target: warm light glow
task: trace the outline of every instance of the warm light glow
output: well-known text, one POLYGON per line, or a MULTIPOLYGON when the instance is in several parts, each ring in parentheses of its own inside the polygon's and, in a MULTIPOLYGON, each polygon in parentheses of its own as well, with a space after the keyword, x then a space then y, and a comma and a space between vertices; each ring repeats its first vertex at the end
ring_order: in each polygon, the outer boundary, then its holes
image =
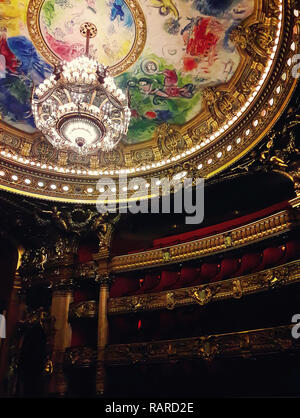
POLYGON ((54 70, 54 74, 34 89, 32 108, 37 128, 41 130, 54 147, 62 149, 71 149, 81 154, 85 154, 95 152, 100 149, 104 151, 108 151, 115 147, 127 132, 131 113, 128 106, 128 99, 121 90, 117 88, 112 77, 108 76, 106 67, 84 55, 69 62, 64 62, 54 70))

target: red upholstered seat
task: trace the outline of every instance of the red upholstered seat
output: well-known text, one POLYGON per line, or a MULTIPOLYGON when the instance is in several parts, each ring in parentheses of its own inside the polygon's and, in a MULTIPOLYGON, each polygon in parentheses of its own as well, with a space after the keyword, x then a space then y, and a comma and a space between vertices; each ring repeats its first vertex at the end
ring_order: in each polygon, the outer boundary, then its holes
POLYGON ((147 293, 151 292, 158 284, 160 280, 160 274, 158 273, 152 273, 150 274, 146 274, 144 282, 143 282, 141 287, 137 290, 134 291, 129 294, 131 295, 136 295, 140 294, 147 293))
POLYGON ((222 280, 227 279, 233 276, 237 271, 239 269, 240 263, 238 258, 226 258, 222 260, 220 270, 217 275, 213 276, 210 281, 213 282, 221 281, 222 280))
POLYGON ((114 298, 115 297, 119 297, 127 295, 131 292, 135 291, 135 290, 139 289, 139 283, 137 279, 128 277, 117 277, 111 287, 110 292, 110 297, 114 298))
POLYGON ((155 288, 152 289, 153 292, 158 292, 164 290, 170 289, 171 286, 175 285, 178 280, 179 282, 179 272, 175 271, 162 271, 160 280, 158 284, 155 288))
POLYGON ((263 270, 278 264, 282 262, 283 259, 284 261, 285 251, 285 246, 281 246, 277 247, 269 247, 264 249, 262 259, 260 263, 254 270, 255 272, 263 270))
POLYGON ((199 274, 200 270, 200 268, 188 267, 182 267, 180 273, 179 280, 169 289, 175 289, 184 287, 188 287, 190 284, 194 282, 199 274))
POLYGON ((200 268, 200 271, 197 275, 196 279, 191 284, 190 282, 190 286, 198 285, 209 282, 211 278, 217 275, 219 271, 220 267, 220 265, 216 263, 203 263, 200 268))
POLYGON ((234 273, 233 277, 236 277, 248 274, 252 272, 260 263, 262 259, 262 254, 260 253, 247 253, 249 254, 244 254, 241 258, 240 265, 236 273, 234 273))

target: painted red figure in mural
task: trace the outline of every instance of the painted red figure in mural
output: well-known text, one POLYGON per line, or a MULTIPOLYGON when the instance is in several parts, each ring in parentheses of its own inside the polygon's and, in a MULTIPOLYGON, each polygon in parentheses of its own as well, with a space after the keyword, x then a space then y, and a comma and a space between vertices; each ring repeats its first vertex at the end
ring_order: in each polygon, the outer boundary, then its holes
POLYGON ((178 78, 176 70, 166 69, 156 74, 164 74, 164 83, 163 88, 159 89, 158 88, 152 89, 152 80, 147 78, 141 78, 139 81, 139 87, 140 91, 146 95, 154 95, 153 103, 157 105, 157 98, 163 98, 168 99, 181 97, 184 98, 191 98, 193 95, 194 85, 190 83, 185 85, 181 87, 178 86, 178 78))
POLYGON ((17 71, 17 69, 20 65, 20 63, 16 57, 11 51, 8 46, 7 41, 7 37, 6 28, 1 28, 0 31, 0 55, 2 55, 5 59, 5 68, 13 73, 17 71))
POLYGON ((182 87, 178 87, 178 78, 177 74, 175 70, 165 69, 165 70, 161 72, 164 76, 164 87, 163 91, 158 89, 155 93, 157 96, 169 98, 174 97, 184 97, 188 98, 192 97, 192 88, 193 88, 192 84, 188 84, 182 87))
POLYGON ((208 58, 209 61, 211 61, 215 54, 216 45, 219 39, 218 33, 220 28, 216 27, 217 22, 213 22, 211 18, 204 18, 200 17, 195 20, 193 18, 191 21, 182 31, 183 38, 186 45, 186 53, 192 56, 200 57, 200 56, 208 58))
POLYGON ((207 55, 216 44, 218 40, 218 37, 208 30, 208 27, 210 20, 205 18, 201 18, 203 19, 198 20, 197 24, 194 26, 192 34, 188 41, 186 52, 191 55, 193 56, 207 55))

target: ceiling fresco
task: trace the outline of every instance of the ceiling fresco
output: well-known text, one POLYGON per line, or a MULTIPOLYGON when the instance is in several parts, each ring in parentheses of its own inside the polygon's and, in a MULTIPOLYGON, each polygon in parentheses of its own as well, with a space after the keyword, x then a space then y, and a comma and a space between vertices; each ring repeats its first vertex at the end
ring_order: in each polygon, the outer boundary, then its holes
POLYGON ((299 52, 300 12, 297 0, 0 0, 0 188, 15 192, 47 199, 88 203, 97 201, 97 180, 103 176, 115 177, 125 172, 129 177, 142 176, 150 181, 152 177, 212 177, 244 156, 261 140, 272 127, 285 108, 297 84, 293 71, 293 59, 299 52), (79 156, 75 151, 55 149, 35 127, 31 109, 32 87, 51 74, 55 65, 62 59, 69 60, 82 54, 85 48, 85 39, 80 35, 79 26, 88 20, 97 26, 97 37, 90 39, 90 52, 93 57, 107 65, 118 86, 129 94, 132 117, 127 138, 111 151, 79 156))
MULTIPOLYGON (((146 0, 141 3, 147 29, 146 42, 139 58, 129 69, 118 76, 116 82, 119 87, 129 91, 132 115, 127 142, 133 144, 149 140, 158 126, 165 122, 182 125, 194 118, 203 108, 203 88, 228 82, 236 70, 241 59, 237 48, 230 40, 230 32, 253 12, 254 0, 146 0)), ((46 62, 45 58, 51 61, 52 56, 41 57, 33 45, 41 42, 58 58, 68 61, 84 53, 85 41, 79 30, 81 23, 88 21, 96 24, 98 31, 97 35, 90 43, 90 56, 111 67, 126 59, 134 45, 136 30, 135 18, 124 0, 48 0, 40 2, 39 14, 37 18, 39 37, 30 36, 26 25, 28 1, 8 0, 0 2, 1 25, 0 76, 0 109, 3 121, 28 133, 36 132, 31 111, 30 101, 32 85, 37 84, 51 72, 51 66, 46 62)))
POLYGON ((80 25, 85 22, 90 22, 95 24, 97 28, 97 36, 90 41, 90 56, 106 66, 112 66, 126 57, 130 51, 133 45, 135 37, 135 26, 134 19, 130 10, 123 0, 110 1, 96 0, 47 0, 42 5, 39 18, 39 23, 42 36, 45 42, 52 51, 57 56, 62 60, 70 61, 75 58, 85 54, 85 40, 80 33, 80 25))
POLYGON ((216 1, 190 0, 147 0, 142 3, 148 27, 146 46, 141 57, 131 69, 118 77, 118 82, 122 88, 129 87, 131 101, 132 119, 128 136, 128 143, 145 141, 151 137, 156 127, 164 122, 182 125, 194 118, 201 110, 203 105, 202 92, 205 87, 218 85, 228 82, 236 70, 240 61, 240 56, 236 48, 229 39, 230 31, 253 12, 253 1, 238 0, 216 1))

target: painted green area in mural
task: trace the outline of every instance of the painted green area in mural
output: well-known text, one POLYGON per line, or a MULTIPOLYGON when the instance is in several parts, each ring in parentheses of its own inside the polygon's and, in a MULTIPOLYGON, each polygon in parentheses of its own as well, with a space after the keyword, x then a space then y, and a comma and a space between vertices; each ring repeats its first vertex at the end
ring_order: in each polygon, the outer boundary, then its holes
POLYGON ((165 60, 155 55, 151 54, 140 60, 132 70, 118 76, 117 83, 120 88, 128 91, 130 99, 130 106, 132 114, 128 135, 127 143, 133 143, 142 142, 151 138, 156 127, 165 122, 182 125, 191 118, 191 108, 200 107, 201 96, 201 92, 193 83, 193 78, 189 75, 184 76, 172 66, 168 65, 165 60))
POLYGON ((49 0, 45 2, 43 6, 43 16, 45 20, 45 23, 49 26, 51 25, 52 21, 55 16, 55 1, 53 0, 49 0))

